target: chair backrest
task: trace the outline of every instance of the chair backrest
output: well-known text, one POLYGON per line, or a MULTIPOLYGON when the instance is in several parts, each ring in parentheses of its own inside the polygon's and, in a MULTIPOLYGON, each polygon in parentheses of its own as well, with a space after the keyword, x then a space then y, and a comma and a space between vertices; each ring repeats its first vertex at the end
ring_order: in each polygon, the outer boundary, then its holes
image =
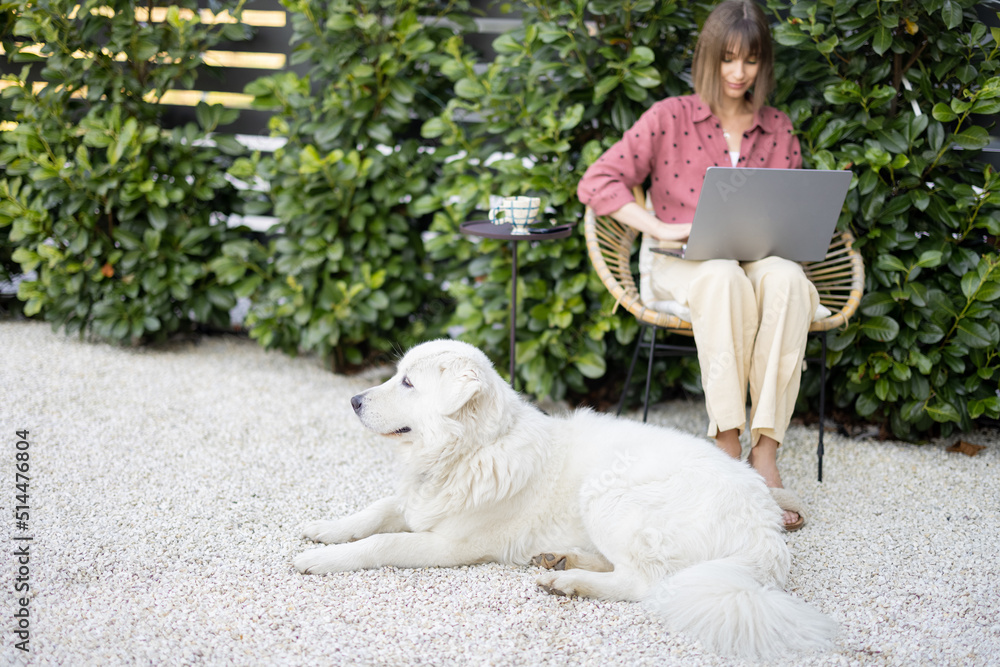
MULTIPOLYGON (((632 254, 638 232, 633 228, 616 221, 609 216, 596 216, 588 206, 584 218, 584 231, 589 257, 599 277, 617 302, 641 322, 691 336, 691 324, 674 315, 660 312, 647 307, 641 300, 632 267, 632 254)), ((825 331, 846 325, 858 308, 864 287, 864 265, 859 253, 853 248, 854 236, 849 232, 838 232, 833 237, 826 257, 822 261, 803 264, 806 273, 816 286, 820 296, 820 303, 832 311, 830 316, 812 323, 810 331, 825 331)), ((645 202, 645 192, 638 188, 633 191, 636 201, 645 202)))
POLYGON ((820 296, 820 303, 832 311, 830 316, 812 323, 809 331, 826 331, 846 325, 858 308, 863 294, 865 278, 864 264, 860 254, 853 248, 854 236, 848 231, 834 233, 825 258, 819 262, 803 263, 806 274, 817 288, 820 296))
MULTIPOLYGON (((671 314, 660 312, 646 306, 641 299, 632 269, 632 253, 638 233, 634 228, 616 221, 609 216, 596 216, 588 205, 584 218, 584 233, 590 259, 601 281, 616 300, 616 306, 621 305, 642 323, 664 328, 691 335, 691 323, 671 314)), ((636 201, 646 202, 645 194, 639 187, 633 191, 636 201)))

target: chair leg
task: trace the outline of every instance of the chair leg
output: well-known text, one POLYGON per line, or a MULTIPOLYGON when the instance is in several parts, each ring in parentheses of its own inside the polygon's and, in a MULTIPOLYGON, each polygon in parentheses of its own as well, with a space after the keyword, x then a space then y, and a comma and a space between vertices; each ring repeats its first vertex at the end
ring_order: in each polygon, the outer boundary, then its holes
POLYGON ((638 333, 633 355, 626 377, 622 392, 622 395, 618 403, 616 415, 620 416, 622 412, 628 393, 634 369, 642 343, 643 334, 648 325, 641 325, 640 330, 638 333))
POLYGON ((820 393, 819 418, 819 430, 817 450, 818 468, 818 481, 822 482, 823 467, 824 445, 823 441, 825 428, 825 397, 826 377, 827 335, 825 332, 821 337, 822 349, 820 365, 821 382, 820 393))
POLYGON ((650 390, 652 378, 652 373, 656 348, 656 342, 657 326, 651 326, 651 336, 646 384, 643 405, 643 423, 647 422, 649 403, 650 390))

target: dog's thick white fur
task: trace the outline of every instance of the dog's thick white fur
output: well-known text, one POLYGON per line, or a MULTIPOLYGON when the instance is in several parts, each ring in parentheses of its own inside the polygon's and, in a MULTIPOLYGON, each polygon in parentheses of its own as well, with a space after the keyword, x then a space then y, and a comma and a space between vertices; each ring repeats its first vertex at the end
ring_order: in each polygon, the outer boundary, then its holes
POLYGON ((759 475, 746 464, 732 459, 706 440, 677 431, 580 410, 566 419, 547 416, 525 401, 496 373, 487 357, 476 348, 456 341, 435 341, 417 346, 403 357, 394 378, 351 399, 357 415, 367 428, 396 440, 402 466, 396 494, 346 518, 307 524, 305 537, 332 545, 304 551, 293 562, 302 573, 329 573, 381 567, 457 566, 490 561, 553 568, 541 574, 537 583, 550 593, 647 602, 663 617, 671 630, 687 632, 713 651, 750 659, 830 647, 837 629, 833 620, 782 590, 791 560, 783 537, 782 514, 759 475))

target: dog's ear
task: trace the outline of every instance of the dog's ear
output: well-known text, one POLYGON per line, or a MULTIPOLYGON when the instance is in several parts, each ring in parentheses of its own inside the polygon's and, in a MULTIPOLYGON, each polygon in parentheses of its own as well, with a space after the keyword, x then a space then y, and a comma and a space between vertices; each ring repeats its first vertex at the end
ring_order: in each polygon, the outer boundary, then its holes
POLYGON ((461 359, 450 365, 442 367, 442 374, 446 376, 448 380, 445 384, 447 388, 442 407, 444 414, 451 415, 458 411, 468 403, 482 388, 482 381, 480 369, 471 360, 461 359))

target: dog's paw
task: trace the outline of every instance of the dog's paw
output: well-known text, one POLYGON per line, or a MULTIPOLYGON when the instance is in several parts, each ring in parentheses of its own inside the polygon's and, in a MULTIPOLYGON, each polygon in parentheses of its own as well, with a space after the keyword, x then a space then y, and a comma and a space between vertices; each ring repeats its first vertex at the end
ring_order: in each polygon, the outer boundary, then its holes
POLYGON ((352 540, 353 536, 350 531, 344 529, 343 523, 339 521, 319 520, 308 523, 303 527, 302 536, 312 541, 327 544, 338 544, 347 542, 352 540))
POLYGON ((345 568, 341 565, 334 551, 335 547, 323 547, 312 549, 301 553, 293 559, 293 565, 301 574, 324 574, 334 572, 344 571, 345 568))
POLYGON ((565 570, 567 567, 567 559, 566 555, 547 553, 536 555, 531 560, 531 564, 549 570, 565 570))
POLYGON ((575 586, 572 585, 571 578, 566 576, 562 571, 550 571, 543 574, 536 579, 536 584, 546 592, 553 595, 562 596, 570 596, 576 594, 575 586))

